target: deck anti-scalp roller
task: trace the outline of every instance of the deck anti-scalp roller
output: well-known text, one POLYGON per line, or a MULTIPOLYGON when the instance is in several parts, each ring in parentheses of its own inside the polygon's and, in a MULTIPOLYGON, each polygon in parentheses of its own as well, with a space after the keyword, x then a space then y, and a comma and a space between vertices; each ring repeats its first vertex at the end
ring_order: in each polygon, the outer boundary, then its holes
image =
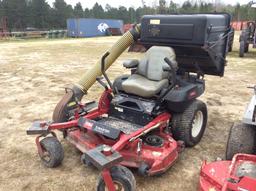
MULTIPOLYGON (((101 59, 99 59, 99 61, 90 69, 84 74, 78 83, 74 84, 74 85, 71 90, 67 91, 67 92, 63 97, 56 107, 53 114, 53 121, 56 122, 64 122, 68 120, 68 112, 72 107, 76 105, 76 102, 81 100, 84 94, 86 94, 87 90, 95 83, 97 77, 102 75, 101 68, 101 59)), ((109 54, 105 62, 105 70, 107 70, 124 51, 137 40, 140 36, 140 25, 137 25, 132 29, 124 34, 112 47, 108 50, 109 54)))

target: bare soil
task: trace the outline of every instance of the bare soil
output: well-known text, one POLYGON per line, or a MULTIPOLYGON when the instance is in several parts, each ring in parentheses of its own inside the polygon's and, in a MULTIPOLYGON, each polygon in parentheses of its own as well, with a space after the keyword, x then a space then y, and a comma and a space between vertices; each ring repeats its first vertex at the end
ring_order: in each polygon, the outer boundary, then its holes
MULTIPOLYGON (((65 151, 65 157, 63 163, 60 167, 53 169, 46 168, 40 163, 34 142, 34 136, 26 136, 26 130, 34 120, 44 120, 51 119, 53 109, 64 93, 63 87, 79 80, 82 75, 119 37, 103 37, 105 38, 46 40, 11 42, 0 42, 0 118, 1 122, 0 135, 0 191, 25 190, 47 190, 51 191, 80 190, 94 190, 99 174, 98 170, 84 167, 80 161, 80 153, 70 144, 59 136, 65 151)), ((252 94, 252 90, 245 88, 256 83, 256 51, 250 48, 250 52, 243 58, 238 58, 238 35, 236 35, 234 50, 227 58, 228 62, 224 78, 210 76, 206 76, 206 90, 204 95, 200 98, 207 103, 209 114, 207 129, 201 143, 193 148, 189 148, 184 151, 175 165, 163 175, 159 177, 139 177, 135 171, 137 190, 141 191, 145 190, 150 191, 158 190, 169 191, 197 191, 200 167, 203 160, 213 161, 218 157, 224 157, 225 146, 229 129, 232 123, 241 119, 244 109, 252 94)), ((137 58, 143 55, 139 53, 129 53, 125 52, 108 71, 112 79, 123 73, 127 72, 122 66, 122 61, 128 58, 137 58)), ((98 98, 103 89, 98 85, 93 85, 85 99, 90 100, 98 98)))

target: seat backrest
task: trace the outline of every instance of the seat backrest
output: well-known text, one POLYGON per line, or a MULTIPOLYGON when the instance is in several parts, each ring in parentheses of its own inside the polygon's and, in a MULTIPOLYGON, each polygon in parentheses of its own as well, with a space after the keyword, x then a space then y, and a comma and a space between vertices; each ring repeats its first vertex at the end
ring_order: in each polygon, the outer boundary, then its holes
POLYGON ((164 59, 165 57, 169 58, 172 62, 176 64, 176 68, 177 66, 176 61, 176 57, 175 53, 173 49, 169 47, 159 46, 153 46, 146 52, 145 56, 140 62, 137 69, 137 73, 144 76, 150 80, 158 81, 168 78, 169 72, 167 72, 163 71, 163 66, 168 64, 164 61, 164 59))

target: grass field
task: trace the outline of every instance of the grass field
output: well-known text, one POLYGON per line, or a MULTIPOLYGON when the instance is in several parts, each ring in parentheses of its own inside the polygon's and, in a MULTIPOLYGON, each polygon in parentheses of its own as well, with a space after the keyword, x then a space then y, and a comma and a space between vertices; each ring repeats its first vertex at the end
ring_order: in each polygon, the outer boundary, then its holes
MULTIPOLYGON (((47 169, 40 163, 34 142, 34 137, 26 135, 26 130, 34 120, 42 119, 44 120, 51 119, 52 112, 56 104, 63 95, 65 86, 79 80, 80 77, 119 37, 80 39, 21 41, 17 42, 0 42, 0 118, 1 122, 0 135, 0 191, 33 190, 65 191, 72 190, 95 190, 96 183, 99 173, 96 169, 84 167, 80 161, 80 153, 59 135, 65 151, 65 157, 62 165, 55 169, 47 169)), ((256 83, 256 50, 250 49, 250 53, 246 54, 244 58, 238 58, 238 35, 236 35, 234 50, 227 58, 228 62, 224 78, 210 76, 206 76, 206 93, 200 98, 208 104, 209 117, 207 129, 203 138, 199 145, 185 150, 176 164, 161 177, 140 177, 135 173, 138 191, 152 191, 156 190, 171 191, 197 191, 199 171, 203 160, 211 161, 224 155, 228 131, 232 123, 241 119, 244 109, 252 94, 252 90, 245 88, 256 83)), ((142 53, 129 53, 125 52, 108 71, 112 79, 123 73, 128 72, 122 66, 122 61, 128 58, 140 58, 142 53)), ((103 89, 97 83, 90 90, 86 100, 98 98, 103 89)))

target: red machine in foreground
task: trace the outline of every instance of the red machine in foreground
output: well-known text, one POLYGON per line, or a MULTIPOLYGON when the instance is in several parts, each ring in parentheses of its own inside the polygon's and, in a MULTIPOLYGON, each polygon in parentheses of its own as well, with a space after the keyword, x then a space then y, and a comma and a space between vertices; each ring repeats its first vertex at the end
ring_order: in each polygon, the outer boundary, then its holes
POLYGON ((244 114, 243 119, 241 123, 236 123, 231 127, 227 143, 226 152, 226 159, 229 161, 219 161, 208 164, 204 163, 201 169, 200 178, 200 190, 203 191, 256 191, 256 128, 256 123, 255 119, 256 115, 256 86, 250 88, 254 89, 254 94, 249 103, 244 114))
POLYGON ((254 155, 242 154, 238 154, 233 157, 232 161, 218 161, 208 164, 204 163, 201 169, 200 178, 200 191, 256 191, 256 156, 254 155))
POLYGON ((53 130, 59 130, 63 132, 64 138, 74 145, 83 153, 81 159, 86 166, 93 165, 102 171, 97 187, 98 191, 108 190, 113 191, 118 190, 135 191, 135 179, 128 167, 137 168, 139 173, 144 176, 150 176, 163 173, 172 166, 178 157, 178 153, 186 146, 191 147, 199 143, 204 133, 207 122, 207 109, 206 104, 196 99, 205 91, 204 74, 223 76, 230 29, 230 16, 226 14, 196 14, 193 15, 143 16, 141 25, 136 26, 125 34, 109 51, 105 53, 99 62, 83 76, 81 80, 70 89, 66 89, 66 93, 55 109, 52 122, 35 122, 27 132, 29 135, 37 134, 36 142, 39 155, 44 165, 48 167, 55 167, 61 164, 63 157, 63 149, 53 130), (115 79, 113 85, 105 72, 121 53, 136 41, 140 41, 147 51, 141 60, 132 59, 124 62, 123 66, 131 71, 131 75, 122 75, 115 79), (96 80, 105 90, 102 94, 98 103, 92 102, 81 104, 82 98, 96 80), (105 77, 105 82, 101 79, 101 75, 105 77))

